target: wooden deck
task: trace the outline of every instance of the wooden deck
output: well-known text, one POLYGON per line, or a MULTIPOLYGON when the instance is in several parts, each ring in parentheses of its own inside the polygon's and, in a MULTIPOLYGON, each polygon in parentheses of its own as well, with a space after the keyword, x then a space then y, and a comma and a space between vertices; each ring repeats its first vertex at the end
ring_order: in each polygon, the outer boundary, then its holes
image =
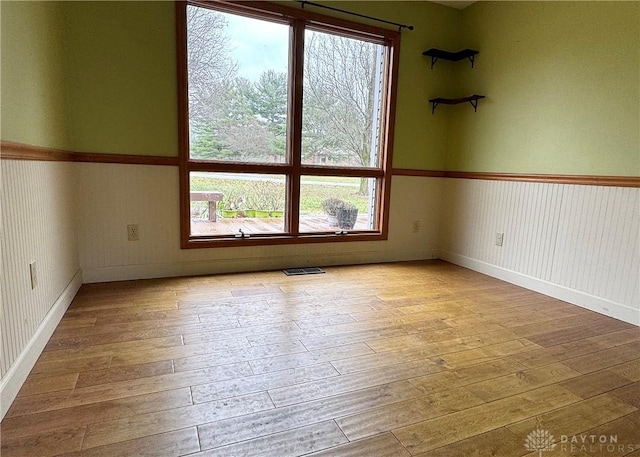
MULTIPOLYGON (((191 221, 191 229, 192 235, 215 235, 237 233, 239 228, 242 228, 243 232, 251 234, 260 233, 280 233, 284 232, 284 218, 218 218, 216 222, 212 222, 202 219, 196 219, 191 221)), ((326 216, 302 216, 300 220, 300 230, 303 232, 322 232, 338 230, 338 227, 333 227, 328 224, 326 216)), ((359 215, 353 230, 368 230, 367 215, 359 215)))
POLYGON ((292 277, 273 272, 83 285, 1 425, 1 456, 225 456, 357 456, 366 457, 413 456, 429 457, 640 456, 640 426, 640 328, 568 304, 443 262, 438 261, 326 268, 326 274, 292 277), (596 444, 577 443, 572 451, 560 442, 561 436, 616 436, 617 442, 612 453, 596 444), (524 445, 528 435, 537 428, 548 431, 558 442, 553 451, 524 445))

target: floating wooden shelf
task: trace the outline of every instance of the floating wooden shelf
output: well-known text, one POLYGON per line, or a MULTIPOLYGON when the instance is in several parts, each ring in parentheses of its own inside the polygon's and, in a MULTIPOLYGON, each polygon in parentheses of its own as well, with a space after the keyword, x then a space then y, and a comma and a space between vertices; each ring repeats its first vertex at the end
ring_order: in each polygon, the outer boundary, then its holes
POLYGON ((467 97, 457 98, 435 98, 428 101, 432 103, 432 114, 434 114, 436 107, 440 104, 454 105, 469 102, 474 108, 474 112, 477 111, 478 100, 486 97, 482 95, 473 94, 473 95, 467 97))
POLYGON ((455 52, 451 52, 434 48, 432 48, 423 52, 423 55, 431 57, 431 69, 438 59, 442 59, 455 62, 459 61, 466 58, 470 60, 472 69, 474 67, 474 63, 475 57, 480 51, 469 49, 465 49, 455 52))

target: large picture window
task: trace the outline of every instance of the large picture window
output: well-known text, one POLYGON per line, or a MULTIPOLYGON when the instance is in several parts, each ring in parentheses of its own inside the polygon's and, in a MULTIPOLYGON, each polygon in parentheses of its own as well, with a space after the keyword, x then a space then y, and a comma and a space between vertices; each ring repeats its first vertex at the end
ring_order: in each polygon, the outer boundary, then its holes
POLYGON ((182 248, 304 242, 378 240, 387 238, 391 155, 395 90, 400 33, 273 4, 208 2, 177 2, 181 219, 182 248))

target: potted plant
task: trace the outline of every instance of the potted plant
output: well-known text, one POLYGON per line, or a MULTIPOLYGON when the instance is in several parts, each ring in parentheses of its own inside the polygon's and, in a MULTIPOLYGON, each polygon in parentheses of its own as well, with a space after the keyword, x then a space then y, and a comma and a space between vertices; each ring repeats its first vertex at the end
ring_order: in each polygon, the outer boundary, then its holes
POLYGON ((246 187, 246 194, 247 196, 245 202, 245 217, 249 218, 253 218, 257 217, 256 213, 258 208, 261 206, 261 201, 260 190, 257 182, 252 182, 248 183, 245 183, 246 187))
POLYGON ((264 181, 261 186, 262 194, 265 200, 265 209, 269 211, 269 217, 283 217, 284 213, 284 191, 283 184, 272 181, 264 181))
POLYGON ((350 203, 345 203, 343 207, 339 208, 336 215, 337 219, 338 227, 344 230, 351 230, 355 225, 357 219, 358 211, 357 207, 350 203))
MULTIPOLYGON (((226 195, 223 201, 223 208, 220 213, 222 217, 227 218, 234 218, 238 217, 240 211, 244 203, 244 197, 231 194, 226 195)), ((241 217, 245 217, 243 212, 241 217)))
POLYGON ((339 209, 343 208, 346 204, 345 202, 339 199, 335 198, 326 198, 321 204, 323 211, 327 214, 328 218, 327 218, 329 226, 334 227, 338 226, 338 222, 337 215, 339 209))
POLYGON ((252 189, 250 189, 245 200, 245 205, 244 203, 245 208, 244 213, 245 217, 250 218, 256 218, 256 212, 255 208, 257 207, 256 202, 256 196, 252 189))
POLYGON ((261 181, 253 181, 245 183, 247 197, 245 201, 245 216, 251 218, 265 218, 269 217, 269 213, 266 209, 266 201, 263 193, 261 181))

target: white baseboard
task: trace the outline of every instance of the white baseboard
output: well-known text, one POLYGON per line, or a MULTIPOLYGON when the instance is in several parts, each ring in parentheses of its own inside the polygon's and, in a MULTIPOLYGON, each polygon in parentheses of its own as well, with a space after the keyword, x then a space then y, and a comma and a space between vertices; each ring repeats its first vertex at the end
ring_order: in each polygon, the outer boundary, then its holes
POLYGON ((496 278, 552 297, 635 325, 640 326, 640 310, 631 306, 615 302, 580 291, 500 267, 455 253, 445 251, 440 253, 440 258, 447 261, 496 278))
POLYGON ((76 274, 53 305, 41 324, 22 352, 5 375, 0 381, 0 420, 4 417, 50 338, 82 284, 82 271, 78 270, 76 274))
POLYGON ((407 250, 405 251, 368 251, 334 254, 308 255, 276 256, 265 258, 235 258, 199 261, 154 264, 126 265, 107 267, 92 269, 83 268, 84 283, 90 283, 170 277, 203 275, 241 272, 274 270, 297 267, 349 265, 430 259, 437 259, 437 254, 435 250, 407 250))

